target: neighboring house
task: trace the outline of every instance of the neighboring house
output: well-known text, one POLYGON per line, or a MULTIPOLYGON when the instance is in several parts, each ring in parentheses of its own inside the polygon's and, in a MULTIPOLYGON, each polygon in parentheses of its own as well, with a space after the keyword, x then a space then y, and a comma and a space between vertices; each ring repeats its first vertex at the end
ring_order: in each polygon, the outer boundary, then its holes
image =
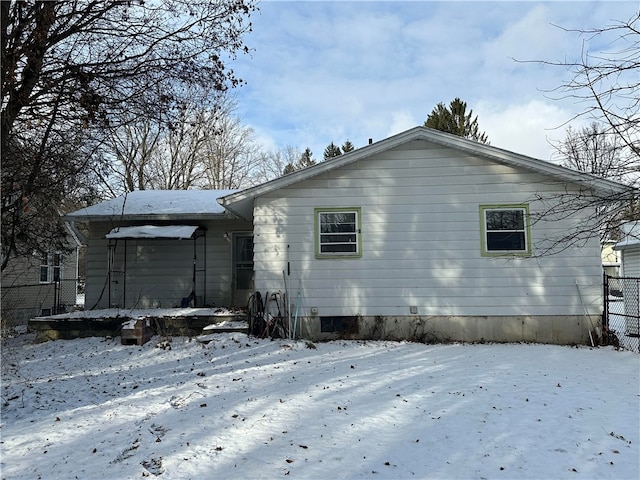
POLYGON ((78 259, 81 243, 74 231, 67 224, 67 249, 66 253, 58 252, 50 252, 44 256, 35 254, 28 257, 20 257, 12 259, 2 273, 1 293, 2 297, 2 319, 12 325, 26 324, 28 320, 36 316, 47 315, 69 311, 77 303, 78 277, 78 259))
POLYGON ((640 335, 640 225, 640 221, 635 221, 622 224, 621 240, 613 247, 621 253, 622 273, 623 279, 620 281, 623 300, 625 319, 625 335, 636 336, 640 335))
POLYGON ((157 191, 141 190, 71 213, 65 219, 76 224, 83 222, 87 247, 87 260, 85 308, 160 308, 188 306, 245 306, 253 289, 252 228, 250 223, 226 212, 215 200, 232 191, 157 191))
POLYGON ((601 254, 604 273, 610 276, 620 276, 621 263, 620 252, 614 248, 617 242, 612 240, 605 240, 602 244, 602 249, 601 254))
POLYGON ((417 127, 387 139, 252 188, 234 192, 139 192, 70 214, 68 220, 88 222, 87 307, 176 307, 194 289, 197 305, 244 305, 251 291, 288 293, 290 316, 298 335, 309 339, 352 338, 376 338, 445 341, 528 341, 565 344, 589 342, 592 332, 598 333, 603 306, 601 249, 597 235, 575 245, 562 245, 551 255, 544 254, 550 240, 567 232, 573 225, 591 222, 593 212, 578 213, 553 220, 532 221, 566 193, 624 194, 629 187, 504 150, 423 127, 417 127))
POLYGON ((640 221, 628 222, 622 225, 621 240, 614 245, 614 251, 619 252, 621 257, 621 274, 625 277, 635 277, 640 278, 640 221))

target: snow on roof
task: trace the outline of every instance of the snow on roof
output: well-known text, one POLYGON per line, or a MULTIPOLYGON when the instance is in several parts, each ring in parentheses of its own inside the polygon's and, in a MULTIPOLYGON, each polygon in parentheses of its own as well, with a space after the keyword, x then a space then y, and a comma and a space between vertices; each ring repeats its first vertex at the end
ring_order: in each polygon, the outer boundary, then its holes
POLYGON ((222 214, 226 211, 216 200, 221 197, 236 192, 236 190, 140 190, 85 208, 81 209, 67 215, 71 219, 103 217, 153 215, 182 215, 222 214))
POLYGON ((198 227, 197 226, 179 225, 165 226, 146 225, 142 226, 122 227, 117 227, 111 230, 105 237, 109 239, 128 238, 160 238, 183 239, 191 238, 198 227))

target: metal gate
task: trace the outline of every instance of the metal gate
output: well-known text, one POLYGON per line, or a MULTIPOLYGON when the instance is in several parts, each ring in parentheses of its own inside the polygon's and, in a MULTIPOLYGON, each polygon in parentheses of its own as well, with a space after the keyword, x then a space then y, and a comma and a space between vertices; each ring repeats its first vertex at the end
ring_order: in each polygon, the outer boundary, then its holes
POLYGON ((640 354, 640 277, 619 277, 604 275, 604 326, 608 329, 610 343, 615 344, 640 354))

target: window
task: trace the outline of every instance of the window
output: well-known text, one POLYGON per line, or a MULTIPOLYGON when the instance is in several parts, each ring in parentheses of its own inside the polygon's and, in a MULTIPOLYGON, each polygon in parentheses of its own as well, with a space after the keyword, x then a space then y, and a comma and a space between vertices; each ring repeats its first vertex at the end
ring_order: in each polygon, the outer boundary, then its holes
POLYGON ((61 275, 62 255, 58 253, 51 254, 51 253, 43 257, 42 262, 40 268, 40 283, 50 283, 58 281, 61 279, 61 275))
POLYGON ((529 214, 528 205, 506 205, 502 206, 480 206, 482 238, 483 247, 482 251, 483 255, 521 254, 526 255, 530 254, 529 214))
POLYGON ((337 208, 325 209, 317 208, 315 211, 315 220, 316 258, 361 257, 361 208, 337 208))

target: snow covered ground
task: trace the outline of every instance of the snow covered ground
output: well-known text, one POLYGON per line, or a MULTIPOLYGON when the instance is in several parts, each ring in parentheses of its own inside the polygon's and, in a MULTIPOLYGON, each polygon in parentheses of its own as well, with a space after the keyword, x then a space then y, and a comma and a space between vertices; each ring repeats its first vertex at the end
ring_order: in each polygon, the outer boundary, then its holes
POLYGON ((172 479, 346 478, 351 479, 425 478, 638 479, 640 475, 640 355, 608 348, 578 348, 544 345, 432 345, 405 343, 340 341, 312 344, 301 341, 255 339, 239 333, 221 333, 209 344, 177 337, 169 344, 156 337, 144 346, 122 346, 119 339, 94 338, 31 344, 32 334, 2 340, 2 372, 1 475, 3 479, 121 479, 149 477, 172 479))
POLYGON ((625 309, 624 302, 621 297, 616 299, 610 300, 608 304, 609 318, 609 328, 615 332, 619 342, 622 347, 628 350, 636 352, 640 352, 640 339, 636 336, 627 335, 627 333, 637 331, 637 326, 635 329, 627 327, 627 322, 637 322, 637 319, 624 317, 625 309))

